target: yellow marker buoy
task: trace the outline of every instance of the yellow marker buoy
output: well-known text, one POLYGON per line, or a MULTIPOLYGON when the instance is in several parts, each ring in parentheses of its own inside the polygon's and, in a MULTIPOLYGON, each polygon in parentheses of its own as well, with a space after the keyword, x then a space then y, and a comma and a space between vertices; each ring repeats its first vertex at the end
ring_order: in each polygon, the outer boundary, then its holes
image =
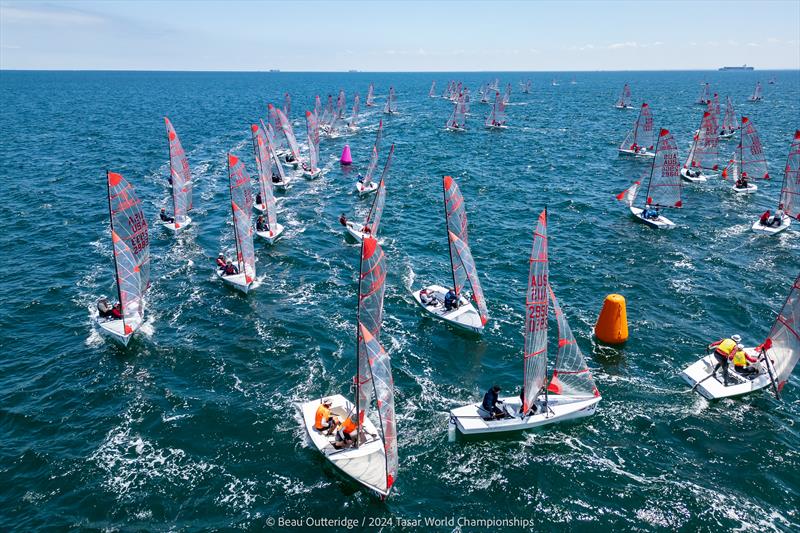
POLYGON ((606 297, 595 327, 595 335, 601 342, 609 344, 620 344, 625 342, 628 338, 628 330, 625 298, 619 294, 611 294, 606 297))

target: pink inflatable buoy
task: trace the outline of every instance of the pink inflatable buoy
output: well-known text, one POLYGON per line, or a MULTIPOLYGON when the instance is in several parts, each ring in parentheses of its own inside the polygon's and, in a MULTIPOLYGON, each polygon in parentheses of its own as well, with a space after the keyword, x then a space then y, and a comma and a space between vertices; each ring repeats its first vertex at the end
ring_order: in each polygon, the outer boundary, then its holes
POLYGON ((347 166, 352 164, 352 158, 350 149, 349 145, 345 145, 340 159, 340 164, 347 166))

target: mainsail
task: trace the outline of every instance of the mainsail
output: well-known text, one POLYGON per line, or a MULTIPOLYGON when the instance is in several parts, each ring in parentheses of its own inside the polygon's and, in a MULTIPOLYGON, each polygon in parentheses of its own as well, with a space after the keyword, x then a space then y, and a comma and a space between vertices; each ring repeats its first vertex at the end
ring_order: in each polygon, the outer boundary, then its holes
POLYGON ((394 144, 392 144, 383 170, 374 201, 369 212, 364 224, 364 227, 369 229, 370 234, 374 236, 378 231, 385 203, 386 192, 385 183, 392 161, 394 150, 394 144))
POLYGON ((276 207, 276 201, 273 193, 272 182, 272 160, 266 135, 260 126, 253 124, 251 127, 253 139, 254 151, 259 177, 259 185, 260 195, 262 202, 261 208, 266 211, 269 227, 273 232, 277 228, 276 207))
MULTIPOLYGON (((282 131, 281 123, 277 113, 277 108, 271 104, 268 105, 269 122, 275 132, 282 131)), ((286 148, 285 136, 282 136, 275 139, 276 143, 276 148, 281 149, 286 148)))
POLYGON ((318 120, 318 121, 321 120, 320 113, 322 111, 322 107, 321 102, 319 95, 316 95, 315 100, 314 113, 318 120))
POLYGON ((376 401, 379 425, 384 446, 385 468, 386 473, 385 488, 387 493, 396 480, 398 463, 396 425, 394 406, 394 388, 391 367, 391 359, 380 344, 379 339, 384 292, 385 276, 384 254, 380 246, 374 238, 366 236, 362 243, 359 288, 357 347, 358 372, 355 380, 356 386, 355 401, 359 430, 358 434, 362 436, 361 427, 368 414, 373 395, 376 401))
POLYGON ((505 125, 507 119, 505 111, 505 104, 498 91, 496 94, 495 101, 491 113, 485 122, 485 126, 500 126, 505 125))
POLYGON ((239 273, 244 273, 246 282, 251 283, 255 277, 255 257, 253 241, 252 214, 253 199, 251 188, 251 180, 243 164, 236 155, 228 153, 228 163, 230 194, 237 253, 237 260, 239 273))
POLYGON ((653 118, 649 107, 647 103, 643 103, 641 107, 639 115, 634 123, 632 130, 627 135, 620 148, 626 150, 635 150, 637 147, 649 150, 653 150, 653 138, 654 134, 653 123, 653 118))
POLYGON ((795 280, 783 308, 776 318, 768 337, 762 346, 773 361, 773 366, 776 374, 775 378, 778 384, 778 390, 782 389, 800 358, 800 274, 795 280))
POLYGON ((185 220, 187 214, 192 208, 192 188, 193 186, 188 161, 177 134, 168 118, 164 117, 167 133, 169 145, 170 167, 170 181, 172 190, 173 204, 173 216, 175 219, 175 229, 179 228, 181 223, 185 220))
POLYGON ((620 97, 616 104, 617 107, 626 107, 630 106, 631 102, 631 91, 628 83, 625 83, 620 97))
POLYGON ((709 90, 710 86, 708 82, 703 83, 700 95, 696 101, 696 103, 706 105, 709 100, 709 90))
POLYGON ((142 324, 145 308, 144 295, 149 285, 150 263, 148 225, 141 206, 141 200, 136 196, 134 188, 119 173, 107 172, 108 199, 118 294, 125 334, 130 334, 142 324))
POLYGON ((730 97, 728 95, 726 103, 726 110, 722 125, 722 131, 728 134, 733 132, 738 129, 738 119, 730 97))
POLYGON ((552 303, 557 324, 559 337, 558 346, 552 377, 548 385, 548 392, 563 395, 582 397, 596 397, 600 395, 585 360, 551 286, 548 286, 550 298, 552 303))
POLYGON ((667 129, 661 129, 659 135, 647 190, 646 203, 656 207, 682 207, 681 195, 682 185, 680 174, 680 165, 677 146, 672 134, 667 129))
POLYGON ((348 126, 352 129, 354 129, 357 127, 358 117, 359 112, 360 98, 357 93, 354 98, 354 103, 353 105, 351 118, 348 126))
POLYGON ((546 210, 540 214, 534 235, 530 262, 529 281, 526 296, 526 313, 523 374, 523 403, 522 412, 527 413, 544 385, 547 371, 548 294, 549 281, 547 243, 547 223, 546 210))
POLYGON ((760 83, 761 82, 757 82, 753 93, 750 98, 751 101, 754 101, 761 100, 762 96, 762 87, 760 83))
POLYGON ((296 161, 300 161, 300 155, 299 150, 291 124, 285 114, 279 109, 275 109, 280 123, 281 128, 288 143, 290 149, 296 161))
POLYGON ((780 202, 786 215, 793 217, 800 221, 800 130, 796 130, 787 160, 784 173, 784 178, 781 191, 780 202))
POLYGON ((508 104, 510 101, 510 99, 512 91, 512 87, 511 83, 508 83, 506 89, 504 96, 502 100, 503 104, 508 104))
POLYGON ((265 133, 270 155, 275 165, 275 169, 277 170, 281 183, 285 183, 286 180, 283 167, 278 157, 274 140, 275 136, 271 123, 266 125, 262 119, 261 122, 262 129, 265 133))
POLYGON ((319 127, 315 115, 307 110, 306 114, 307 126, 307 136, 309 148, 309 161, 310 171, 313 173, 318 170, 319 150, 319 127))
POLYGON ((465 129, 466 113, 464 100, 462 94, 454 104, 454 108, 446 124, 446 128, 465 129))
POLYGON ((366 106, 370 107, 374 106, 374 87, 372 83, 370 83, 368 90, 366 101, 366 106))
POLYGON ((700 168, 712 170, 717 170, 718 146, 719 139, 717 134, 715 122, 710 112, 706 111, 703 116, 700 128, 694 137, 692 147, 686 162, 683 168, 700 168))
POLYGON ((379 157, 379 152, 382 135, 382 120, 380 120, 376 138, 371 154, 370 162, 366 174, 363 176, 362 183, 365 187, 372 181, 372 178, 377 168, 379 157))
POLYGON ((344 115, 344 111, 346 104, 346 98, 344 90, 341 88, 337 97, 336 111, 336 115, 335 115, 337 119, 342 119, 344 115))
POLYGON ((291 98, 289 92, 285 93, 283 112, 286 117, 290 117, 291 105, 291 98))
POLYGON ((742 117, 740 149, 740 162, 742 175, 751 178, 760 178, 769 179, 767 163, 761 142, 752 122, 746 117, 742 117))
POLYGON ((435 97, 435 88, 436 84, 435 80, 434 80, 431 85, 429 92, 429 97, 435 97))
POLYGON ((393 87, 390 87, 389 92, 385 106, 384 113, 391 114, 396 112, 395 97, 395 92, 393 87))

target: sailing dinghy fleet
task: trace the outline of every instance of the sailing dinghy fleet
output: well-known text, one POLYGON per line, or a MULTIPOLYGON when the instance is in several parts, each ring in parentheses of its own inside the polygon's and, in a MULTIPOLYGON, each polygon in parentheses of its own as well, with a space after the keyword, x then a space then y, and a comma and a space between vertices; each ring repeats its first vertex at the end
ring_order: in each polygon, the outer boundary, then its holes
MULTIPOLYGON (((297 404, 309 442, 340 472, 382 498, 388 497, 398 477, 399 462, 391 358, 380 344, 387 266, 378 238, 395 148, 391 143, 379 180, 375 182, 384 124, 380 120, 365 173, 354 185, 359 198, 374 195, 364 222, 339 218, 348 239, 360 244, 353 389, 349 397, 338 392, 297 404)), ((553 289, 549 273, 547 209, 537 219, 529 262, 521 388, 487 407, 486 399, 450 409, 448 431, 450 437, 520 431, 591 416, 602 398, 553 289), (558 332, 557 350, 551 365, 547 354, 550 310, 558 332)), ((285 92, 283 107, 267 106, 268 120, 260 119, 250 126, 256 173, 252 178, 238 154, 227 153, 228 185, 232 246, 217 257, 216 276, 226 285, 247 295, 257 286, 255 237, 272 246, 286 233, 280 222, 275 191, 287 192, 294 177, 323 178, 330 168, 320 168, 320 139, 358 134, 360 99, 356 94, 348 120, 345 90, 340 89, 335 103, 331 93, 324 108, 318 95, 312 111, 305 112, 307 151, 303 156, 290 122, 292 98, 285 92)), ((740 195, 758 190, 749 179, 769 179, 766 156, 755 126, 748 117, 738 118, 729 96, 723 118, 718 97, 705 82, 697 102, 706 107, 683 160, 672 132, 655 126, 650 106, 645 102, 617 152, 648 159, 641 177, 619 195, 637 221, 658 230, 677 227, 664 212, 683 207, 684 183, 707 183, 718 177, 720 141, 739 136, 739 143, 720 177, 733 180, 733 191, 740 195)), ((118 302, 115 307, 103 296, 94 320, 101 333, 126 347, 145 321, 145 297, 150 284, 149 227, 134 187, 118 173, 107 172, 107 194, 118 302)), ((411 298, 424 315, 463 332, 484 334, 490 316, 469 239, 466 204, 454 177, 442 177, 445 237, 448 245, 448 278, 411 290, 411 298)), ((732 369, 711 351, 680 373, 696 392, 711 400, 741 395, 768 388, 778 397, 800 356, 800 280, 797 276, 765 342, 740 350, 754 365, 746 375, 732 369)), ((172 123, 166 118, 172 215, 162 210, 160 224, 176 238, 191 227, 193 180, 188 160, 172 123)), ((752 225, 753 232, 772 235, 785 231, 800 214, 800 130, 796 130, 791 144, 775 213, 765 212, 752 225)), ((464 82, 450 81, 440 97, 454 105, 445 129, 464 132, 470 110, 470 90, 464 82)), ((497 78, 479 86, 479 101, 488 104, 492 91, 495 100, 484 122, 486 129, 507 129, 506 107, 511 97, 511 83, 501 95, 497 78)), ((630 85, 625 84, 615 109, 633 109, 630 85)), ((382 113, 393 115, 398 113, 394 88, 390 87, 382 113)), ((374 87, 369 84, 365 107, 375 107, 374 87)), ((530 93, 531 81, 521 82, 522 94, 530 93)), ((435 80, 427 95, 438 99, 435 80)), ((751 101, 761 100, 760 83, 751 101)))

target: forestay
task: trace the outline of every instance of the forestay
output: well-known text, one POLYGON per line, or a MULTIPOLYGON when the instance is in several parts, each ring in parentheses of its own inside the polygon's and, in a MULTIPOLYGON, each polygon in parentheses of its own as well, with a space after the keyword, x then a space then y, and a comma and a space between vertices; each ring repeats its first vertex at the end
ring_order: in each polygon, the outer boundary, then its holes
POLYGON ((661 129, 659 135, 647 190, 647 203, 655 207, 682 207, 681 195, 682 187, 682 181, 680 177, 680 165, 677 146, 671 133, 665 129, 661 129))
POLYGON ((762 144, 753 124, 748 117, 742 117, 741 132, 741 140, 739 145, 740 151, 739 157, 742 174, 750 178, 758 178, 769 179, 766 157, 764 153, 762 144))
POLYGON ((800 220, 800 130, 796 130, 793 141, 791 145, 785 168, 784 177, 780 197, 780 202, 786 215, 800 220))
POLYGON ((800 274, 795 280, 783 308, 776 318, 768 337, 762 346, 774 361, 775 378, 778 384, 778 390, 782 389, 800 358, 800 274))
POLYGON ((252 213, 253 200, 251 188, 251 180, 243 164, 236 155, 228 153, 229 182, 231 203, 237 251, 237 260, 239 272, 245 274, 245 280, 248 284, 252 282, 255 276, 255 258, 253 242, 252 213))
POLYGON ((549 293, 553 307, 558 329, 558 349, 553 372, 548 388, 548 392, 563 395, 582 397, 598 397, 599 393, 585 359, 579 347, 551 286, 549 286, 549 293))
POLYGON ((262 130, 260 126, 253 124, 251 128, 253 136, 254 151, 259 177, 259 187, 262 204, 260 207, 266 211, 269 227, 273 232, 277 228, 276 207, 276 201, 273 193, 272 182, 272 160, 267 140, 266 133, 262 130))
POLYGON ((142 210, 141 201, 137 196, 133 187, 119 173, 107 172, 107 181, 110 217, 118 293, 120 303, 125 335, 131 334, 142 323, 145 307, 144 296, 149 285, 150 263, 148 224, 142 210))
POLYGON ((181 223, 184 221, 188 213, 192 208, 192 190, 193 186, 188 161, 177 134, 168 118, 164 117, 167 133, 169 145, 170 167, 171 184, 173 201, 173 216, 175 219, 175 229, 179 228, 181 223))
POLYGON ((534 236, 530 260, 529 281, 526 296, 526 311, 523 379, 523 412, 527 413, 543 388, 546 377, 547 367, 548 292, 548 282, 547 224, 546 210, 540 214, 534 236))

